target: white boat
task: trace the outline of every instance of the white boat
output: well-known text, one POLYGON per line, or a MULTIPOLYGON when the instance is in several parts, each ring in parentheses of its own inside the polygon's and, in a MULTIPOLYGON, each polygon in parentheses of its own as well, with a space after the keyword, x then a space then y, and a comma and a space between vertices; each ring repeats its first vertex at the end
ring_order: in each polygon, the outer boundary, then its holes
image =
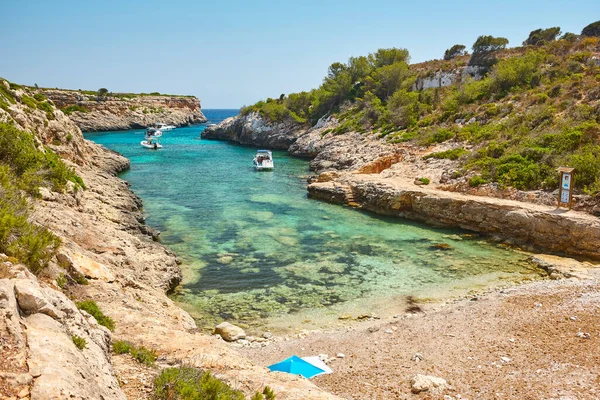
POLYGON ((272 152, 268 150, 258 150, 253 160, 254 165, 256 170, 272 170, 274 167, 272 152))
POLYGON ((156 128, 152 128, 151 126, 151 128, 147 128, 145 135, 146 139, 151 138, 157 138, 162 136, 162 131, 156 128))
POLYGON ((166 131, 176 129, 176 126, 162 123, 156 123, 155 126, 155 128, 160 130, 162 131, 166 131))
POLYGON ((146 136, 146 140, 142 141, 140 144, 145 148, 157 150, 162 148, 163 146, 159 143, 157 138, 147 137, 146 136))

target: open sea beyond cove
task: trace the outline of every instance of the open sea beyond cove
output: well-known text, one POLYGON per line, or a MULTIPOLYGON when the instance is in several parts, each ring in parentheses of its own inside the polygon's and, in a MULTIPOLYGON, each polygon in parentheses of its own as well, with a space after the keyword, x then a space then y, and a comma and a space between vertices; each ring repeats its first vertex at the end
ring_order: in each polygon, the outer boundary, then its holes
MULTIPOLYGON (((184 280, 173 298, 195 317, 201 326, 211 326, 222 320, 281 329, 303 322, 302 327, 321 327, 336 324, 340 314, 376 313, 381 316, 401 312, 406 295, 412 295, 422 300, 437 299, 538 277, 538 271, 526 262, 526 254, 491 243, 462 231, 439 229, 403 220, 383 217, 309 199, 306 194, 306 177, 309 173, 308 161, 292 157, 281 151, 274 151, 275 169, 270 172, 255 172, 251 164, 255 149, 219 141, 199 140, 204 124, 164 132, 161 141, 164 148, 157 151, 145 149, 140 144, 144 137, 144 130, 91 133, 85 137, 118 152, 131 160, 131 168, 120 176, 130 182, 133 191, 143 199, 147 223, 161 231, 161 242, 176 252, 183 261, 184 280)), ((236 114, 239 110, 203 110, 211 124, 236 114)))

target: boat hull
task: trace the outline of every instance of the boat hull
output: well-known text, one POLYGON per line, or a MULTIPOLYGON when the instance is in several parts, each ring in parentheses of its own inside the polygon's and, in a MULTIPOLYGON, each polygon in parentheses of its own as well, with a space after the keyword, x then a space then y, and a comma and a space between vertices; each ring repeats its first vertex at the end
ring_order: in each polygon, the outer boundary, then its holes
POLYGON ((147 141, 143 141, 140 143, 142 147, 149 149, 156 150, 161 149, 163 146, 161 144, 157 143, 148 143, 147 141))

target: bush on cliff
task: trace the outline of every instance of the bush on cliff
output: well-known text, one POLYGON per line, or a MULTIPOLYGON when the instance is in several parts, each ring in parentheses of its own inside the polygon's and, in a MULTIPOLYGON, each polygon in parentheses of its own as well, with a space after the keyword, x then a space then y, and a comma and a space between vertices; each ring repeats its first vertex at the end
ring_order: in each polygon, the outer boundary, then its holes
POLYGON ((81 180, 57 155, 48 149, 41 150, 36 147, 33 137, 30 133, 19 130, 7 123, 0 123, 0 209, 0 251, 14 257, 26 265, 33 272, 37 274, 43 269, 54 255, 60 245, 60 239, 44 228, 29 222, 29 215, 30 207, 25 193, 35 196, 39 195, 39 187, 44 186, 56 190, 63 190, 68 181, 76 182, 81 180))
POLYGON ((113 319, 103 313, 95 301, 91 300, 76 302, 77 308, 85 311, 94 317, 99 324, 104 326, 112 331, 115 329, 115 323, 113 319))
POLYGON ((29 222, 29 215, 30 207, 26 198, 15 183, 17 179, 8 166, 0 164, 0 251, 12 257, 23 263, 35 274, 40 272, 54 255, 61 243, 59 238, 44 228, 29 222))
MULTIPOLYGON (((172 400, 176 399, 187 400, 203 399, 204 400, 241 400, 245 399, 243 392, 232 388, 224 382, 216 378, 208 371, 204 371, 197 368, 183 366, 181 367, 164 369, 154 381, 154 398, 158 400, 172 400)), ((276 396, 272 389, 267 386, 262 393, 257 392, 251 399, 275 400, 276 396)))
POLYGON ((158 400, 170 400, 175 399, 190 400, 195 399, 218 400, 222 399, 235 400, 245 400, 244 394, 240 391, 233 389, 224 382, 214 377, 210 372, 190 367, 180 367, 178 368, 168 368, 162 371, 160 375, 154 380, 154 398, 158 400))
POLYGON ((83 182, 55 153, 48 149, 41 150, 37 148, 32 134, 18 129, 7 123, 0 123, 0 165, 7 165, 16 177, 17 186, 33 195, 37 195, 39 186, 48 187, 56 191, 64 190, 68 181, 75 183, 82 186, 83 182))
POLYGON ((78 112, 85 113, 89 112, 85 107, 78 105, 70 105, 72 106, 68 106, 61 109, 61 111, 67 115, 70 115, 74 113, 74 112, 78 112))

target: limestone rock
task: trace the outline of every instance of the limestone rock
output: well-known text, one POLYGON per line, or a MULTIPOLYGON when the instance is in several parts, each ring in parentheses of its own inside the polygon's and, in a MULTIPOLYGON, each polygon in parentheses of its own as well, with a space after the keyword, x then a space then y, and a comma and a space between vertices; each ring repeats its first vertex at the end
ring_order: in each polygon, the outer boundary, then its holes
POLYGON ((528 260, 544 269, 549 275, 551 279, 570 278, 577 278, 584 279, 590 276, 586 273, 589 269, 594 268, 594 265, 588 262, 582 262, 569 258, 545 254, 533 254, 528 260))
POLYGON ((102 98, 81 92, 51 89, 45 89, 41 91, 60 108, 76 105, 85 108, 87 112, 74 111, 69 117, 82 131, 97 131, 139 129, 158 123, 163 123, 181 126, 206 122, 206 118, 201 111, 200 102, 196 97, 176 96, 137 96, 130 98, 123 98, 109 95, 102 98))
POLYGON ((71 258, 72 260, 72 267, 79 273, 87 278, 104 280, 106 282, 112 282, 116 279, 114 275, 107 266, 97 262, 83 255, 78 253, 74 253, 71 258))
POLYGON ((56 309, 50 304, 48 302, 40 288, 34 281, 23 279, 14 279, 14 285, 16 296, 20 309, 27 314, 43 313, 48 315, 53 318, 59 318, 56 309))
POLYGON ((447 386, 447 382, 443 379, 438 377, 419 374, 411 378, 411 391, 416 394, 423 392, 432 392, 441 393, 447 386))
POLYGON ((252 112, 246 115, 241 115, 226 119, 216 126, 210 126, 201 133, 202 138, 207 139, 216 139, 225 140, 242 144, 265 147, 273 149, 282 149, 286 150, 304 132, 304 128, 292 119, 278 123, 272 123, 264 119, 257 113, 252 112))
POLYGON ((228 322, 223 322, 215 327, 214 333, 219 335, 225 340, 230 342, 245 338, 247 333, 241 328, 228 322))
MULTIPOLYGON (((556 213, 554 207, 494 198, 465 195, 422 186, 416 187, 395 179, 376 176, 344 173, 338 179, 328 182, 316 182, 308 185, 309 197, 335 203, 344 204, 346 199, 345 193, 351 189, 355 200, 360 203, 362 209, 385 215, 400 217, 446 227, 457 227, 498 237, 512 243, 546 251, 563 253, 600 260, 600 219, 580 212, 556 213)), ((578 270, 566 271, 571 276, 577 276, 578 270)), ((589 268, 594 267, 590 264, 584 265, 589 268)))

